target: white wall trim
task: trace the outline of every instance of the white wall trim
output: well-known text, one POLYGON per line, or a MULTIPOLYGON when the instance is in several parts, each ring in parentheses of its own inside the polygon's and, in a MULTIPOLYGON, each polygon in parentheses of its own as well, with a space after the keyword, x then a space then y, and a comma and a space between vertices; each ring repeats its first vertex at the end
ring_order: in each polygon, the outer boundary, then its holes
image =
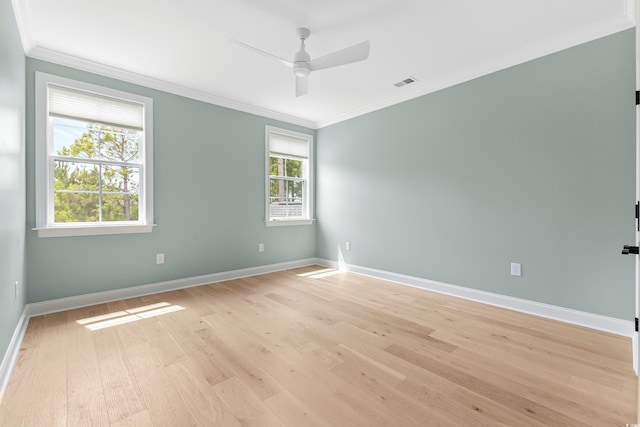
POLYGON ((637 0, 625 0, 624 9, 625 7, 625 16, 627 16, 635 25, 636 23, 636 14, 637 0))
MULTIPOLYGON (((625 14, 597 24, 582 28, 555 38, 531 45, 525 48, 460 71, 450 75, 445 79, 437 81, 421 81, 400 90, 398 94, 341 114, 315 122, 315 127, 319 129, 397 104, 483 76, 542 57, 631 28, 635 27, 635 18, 625 14)), ((630 8, 626 5, 625 12, 630 8)))
POLYGON ((454 74, 442 80, 433 82, 422 82, 403 89, 398 94, 331 117, 315 120, 306 119, 189 88, 184 86, 146 76, 38 46, 30 37, 33 32, 30 27, 26 2, 18 0, 12 0, 25 53, 29 57, 62 65, 185 97, 220 106, 313 129, 318 129, 372 112, 489 74, 513 66, 634 27, 636 22, 633 13, 635 6, 632 0, 624 0, 624 14, 604 22, 589 26, 502 56, 498 58, 454 74))
POLYGON ((299 260, 216 273, 188 278, 174 280, 114 290, 27 304, 24 309, 0 366, 0 404, 3 397, 19 352, 20 347, 28 325, 29 319, 34 316, 47 314, 124 299, 191 287, 231 280, 318 264, 318 260, 314 258, 308 258, 299 260))
POLYGON ((29 319, 34 316, 47 314, 124 299, 208 284, 258 275, 318 264, 318 260, 313 258, 299 260, 216 273, 188 278, 174 280, 114 290, 27 304, 24 309, 13 334, 11 341, 0 366, 0 404, 3 397, 19 352, 20 347, 28 325, 29 319))
POLYGON ((423 289, 512 310, 589 328, 627 337, 633 337, 635 328, 634 322, 590 313, 537 302, 493 293, 411 276, 348 264, 339 266, 337 262, 324 259, 318 259, 317 264, 337 269, 341 267, 347 271, 380 279, 404 285, 423 289))
POLYGON ((316 264, 316 258, 308 258, 299 260, 216 273, 137 286, 64 298, 57 299, 27 304, 27 309, 29 317, 58 312, 88 306, 153 294, 214 283, 281 271, 316 264))
POLYGON ((211 274, 144 285, 27 304, 25 311, 28 317, 58 312, 93 305, 174 290, 248 277, 312 265, 320 265, 337 269, 341 267, 347 271, 405 285, 423 289, 538 316, 632 338, 634 330, 634 322, 557 306, 498 294, 432 280, 354 265, 339 266, 337 262, 319 258, 308 258, 299 260, 211 274))
POLYGON ((33 32, 32 26, 30 22, 27 2, 20 0, 11 0, 16 22, 21 40, 23 49, 25 53, 31 50, 35 46, 35 42, 31 36, 33 32))
POLYGON ((0 367, 0 403, 6 388, 27 328, 28 322, 31 317, 130 298, 242 278, 313 265, 317 265, 339 269, 404 285, 436 292, 517 311, 628 337, 633 337, 634 322, 526 300, 463 287, 416 277, 353 265, 347 265, 321 258, 308 258, 299 260, 216 273, 114 290, 27 304, 17 325, 0 367))
POLYGON ((34 46, 25 52, 28 57, 74 68, 80 70, 158 90, 180 96, 231 109, 281 121, 292 124, 315 129, 316 122, 298 117, 215 95, 176 84, 99 63, 38 46, 34 46))
POLYGON ((11 373, 16 362, 20 347, 25 334, 28 323, 28 315, 27 308, 25 307, 12 336, 7 350, 0 366, 0 403, 1 403, 10 378, 11 373))

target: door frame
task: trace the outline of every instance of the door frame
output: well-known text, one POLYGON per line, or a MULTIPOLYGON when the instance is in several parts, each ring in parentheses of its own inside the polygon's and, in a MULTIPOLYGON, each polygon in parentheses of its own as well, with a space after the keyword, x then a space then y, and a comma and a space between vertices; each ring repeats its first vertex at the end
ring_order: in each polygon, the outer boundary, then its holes
MULTIPOLYGON (((635 62, 636 68, 636 91, 640 90, 640 32, 638 26, 640 19, 640 0, 636 0, 628 3, 635 8, 632 14, 628 14, 635 18, 636 28, 635 62)), ((636 159, 636 203, 640 202, 640 105, 636 105, 635 109, 636 117, 636 133, 635 137, 636 159)), ((640 318, 640 254, 635 257, 635 319, 640 318)), ((638 336, 638 331, 634 329, 632 337, 633 368, 637 376, 639 372, 640 342, 638 336)), ((640 244, 640 227, 635 226, 635 240, 636 244, 640 244)), ((640 217, 637 221, 636 225, 640 224, 640 217)))

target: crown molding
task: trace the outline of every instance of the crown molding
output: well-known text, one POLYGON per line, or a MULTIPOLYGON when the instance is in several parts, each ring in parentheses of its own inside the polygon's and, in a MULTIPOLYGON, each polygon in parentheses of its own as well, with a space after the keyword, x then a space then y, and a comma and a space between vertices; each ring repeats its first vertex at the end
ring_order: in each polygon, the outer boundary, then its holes
POLYGON ((495 59, 461 71, 438 81, 421 81, 414 85, 404 88, 396 95, 377 100, 361 107, 319 120, 306 119, 189 88, 184 86, 142 75, 38 46, 33 39, 34 32, 30 23, 27 2, 23 0, 11 0, 24 50, 27 56, 93 73, 204 102, 312 129, 319 129, 400 103, 504 69, 631 28, 635 27, 637 4, 638 0, 623 0, 624 13, 617 17, 597 24, 581 28, 577 30, 502 56, 495 59))
POLYGON ((624 9, 625 7, 625 16, 632 21, 635 25, 637 20, 638 0, 625 0, 624 9))
POLYGON ((249 104, 222 97, 162 80, 146 76, 81 58, 38 46, 34 46, 26 53, 28 57, 74 68, 83 71, 88 72, 169 93, 251 114, 309 128, 315 129, 316 122, 249 104))
POLYGON ((31 35, 34 33, 30 22, 27 2, 23 0, 11 0, 15 18, 25 55, 35 47, 35 43, 31 35))
POLYGON ((419 81, 417 84, 402 88, 399 94, 385 98, 359 108, 316 122, 317 129, 319 129, 397 104, 480 77, 536 59, 628 29, 635 27, 635 0, 625 0, 625 14, 601 23, 581 28, 575 31, 539 43, 533 44, 523 49, 513 52, 464 70, 437 81, 419 81))

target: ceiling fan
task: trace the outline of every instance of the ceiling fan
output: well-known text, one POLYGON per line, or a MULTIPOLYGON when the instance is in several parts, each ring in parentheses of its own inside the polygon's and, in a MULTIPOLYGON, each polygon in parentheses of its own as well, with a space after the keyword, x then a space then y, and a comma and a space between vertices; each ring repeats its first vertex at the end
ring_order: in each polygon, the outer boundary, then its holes
POLYGON ((239 45, 270 58, 276 60, 293 69, 294 74, 296 78, 296 87, 295 92, 297 98, 308 93, 308 80, 310 72, 324 69, 331 68, 356 62, 362 61, 368 58, 370 50, 370 42, 366 41, 340 50, 312 60, 305 49, 305 41, 310 37, 310 30, 306 28, 298 28, 297 32, 301 42, 300 50, 294 56, 293 61, 289 61, 267 52, 233 39, 230 40, 239 45))

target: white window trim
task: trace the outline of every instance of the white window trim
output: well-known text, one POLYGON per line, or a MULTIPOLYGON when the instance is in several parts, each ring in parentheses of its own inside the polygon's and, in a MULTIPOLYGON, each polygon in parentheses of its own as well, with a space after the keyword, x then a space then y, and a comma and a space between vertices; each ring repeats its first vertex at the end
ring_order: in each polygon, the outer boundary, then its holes
POLYGON ((35 185, 36 227, 32 229, 38 232, 38 237, 54 237, 141 233, 151 232, 154 228, 153 199, 153 100, 147 97, 40 72, 35 72, 35 83, 35 185), (47 97, 47 84, 53 84, 144 104, 145 113, 144 130, 145 139, 144 152, 144 166, 143 175, 144 184, 140 191, 140 199, 144 201, 144 207, 143 218, 136 222, 93 223, 53 224, 49 222, 48 214, 53 208, 53 200, 48 189, 54 185, 50 180, 49 161, 49 136, 47 97))
POLYGON ((314 213, 314 154, 313 135, 271 126, 265 126, 265 223, 267 227, 276 226, 308 225, 314 223, 315 219, 313 219, 314 213), (284 218, 280 218, 270 219, 269 214, 270 184, 270 156, 269 133, 275 133, 307 140, 309 145, 308 164, 308 176, 306 188, 306 210, 305 214, 306 218, 294 218, 290 219, 284 218))
POLYGON ((266 227, 284 226, 301 225, 306 225, 313 224, 316 219, 275 219, 266 221, 266 227))

